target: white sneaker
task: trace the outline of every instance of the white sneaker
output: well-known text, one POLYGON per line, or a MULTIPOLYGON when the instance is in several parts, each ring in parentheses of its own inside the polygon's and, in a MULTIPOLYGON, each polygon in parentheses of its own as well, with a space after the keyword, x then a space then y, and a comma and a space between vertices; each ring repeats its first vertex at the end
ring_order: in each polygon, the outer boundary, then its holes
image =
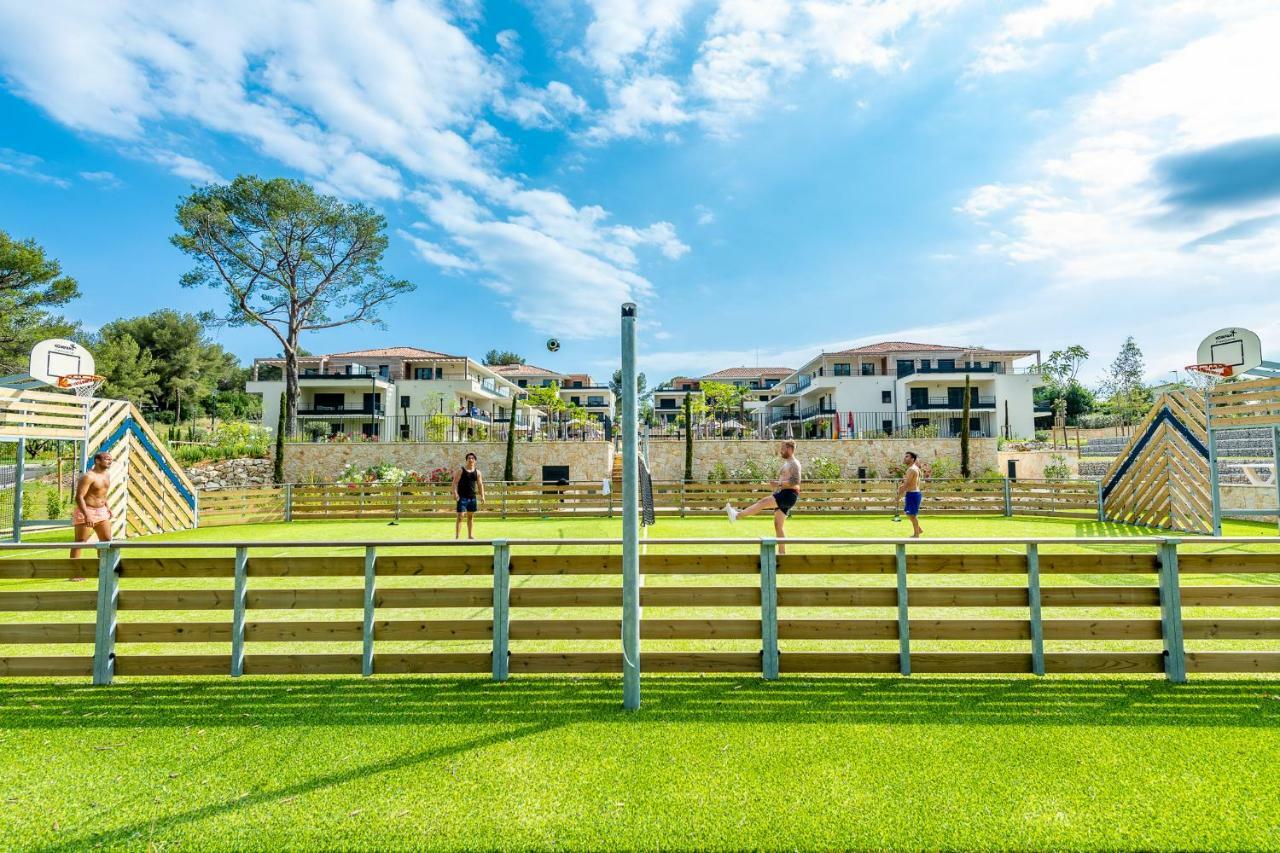
POLYGON ((733 507, 730 503, 726 503, 724 508, 728 519, 732 522, 736 522, 739 512, 738 510, 733 507))

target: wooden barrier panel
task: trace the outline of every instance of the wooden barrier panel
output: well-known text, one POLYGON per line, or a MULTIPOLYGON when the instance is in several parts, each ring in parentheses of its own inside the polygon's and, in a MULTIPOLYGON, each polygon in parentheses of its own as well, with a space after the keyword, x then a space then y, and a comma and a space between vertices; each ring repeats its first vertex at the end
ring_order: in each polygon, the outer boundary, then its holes
MULTIPOLYGON (((764 650, 776 648, 779 673, 1173 673, 1172 660, 1191 672, 1280 672, 1280 650, 1213 649, 1214 642, 1280 642, 1280 584, 1230 583, 1231 576, 1280 575, 1280 553, 1177 552, 1174 542, 1156 539, 1147 553, 1041 553, 1031 544, 1025 553, 938 553, 923 545, 906 545, 900 574, 896 555, 871 553, 788 554, 775 559, 784 580, 762 597, 761 554, 649 554, 641 559, 645 575, 684 577, 652 581, 641 588, 642 670, 649 672, 767 673, 764 650), (1218 584, 1174 583, 1182 574, 1211 575, 1218 584), (1108 575, 1151 576, 1147 584, 1105 582, 1108 575), (1184 609, 1251 607, 1238 617, 1184 609), (898 646, 898 652, 847 645, 867 642, 898 646)), ((122 677, 296 674, 489 673, 494 679, 527 673, 615 673, 621 670, 621 556, 601 554, 514 554, 498 562, 493 554, 380 553, 370 545, 363 557, 300 555, 254 558, 244 546, 210 546, 214 553, 197 557, 124 547, 105 550, 124 587, 114 599, 92 590, 5 589, 4 584, 65 579, 83 571, 85 562, 58 558, 0 558, 0 647, 94 646, 122 677), (45 611, 81 612, 80 621, 59 621, 45 611), (175 647, 175 653, 137 653, 138 645, 175 647), (226 651, 204 652, 195 644, 219 646, 226 651), (428 644, 409 648, 387 647, 387 643, 428 644), (104 635, 103 618, 115 628, 104 635)), ((85 677, 95 670, 85 654, 0 656, 0 676, 85 677)))

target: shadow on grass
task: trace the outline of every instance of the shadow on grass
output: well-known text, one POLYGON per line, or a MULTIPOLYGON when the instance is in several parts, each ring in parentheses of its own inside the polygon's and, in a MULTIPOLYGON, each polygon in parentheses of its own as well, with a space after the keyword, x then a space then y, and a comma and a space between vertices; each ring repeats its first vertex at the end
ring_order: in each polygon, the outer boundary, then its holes
POLYGON ((621 683, 615 678, 528 677, 502 684, 474 678, 439 677, 244 679, 239 681, 177 680, 120 683, 108 688, 52 683, 0 684, 0 729, 32 729, 206 726, 389 726, 491 724, 538 727, 575 723, 696 721, 718 723, 854 723, 932 725, 1075 725, 1280 726, 1280 681, 1214 678, 1175 686, 1159 679, 1112 676, 1107 678, 865 677, 787 677, 771 683, 758 678, 653 676, 643 680, 643 709, 634 716, 620 710, 621 683))

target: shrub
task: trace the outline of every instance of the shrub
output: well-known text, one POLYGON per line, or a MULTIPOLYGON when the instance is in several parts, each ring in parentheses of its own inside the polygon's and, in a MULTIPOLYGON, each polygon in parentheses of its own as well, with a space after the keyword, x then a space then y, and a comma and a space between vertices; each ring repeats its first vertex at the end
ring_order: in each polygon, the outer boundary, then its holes
POLYGON ((913 427, 901 434, 909 438, 935 438, 939 437, 939 428, 937 424, 930 424, 913 427))
POLYGON ((52 489, 48 492, 46 500, 47 518, 51 520, 61 518, 65 509, 64 502, 62 498, 56 489, 52 489))
POLYGON ((807 467, 806 474, 809 479, 819 481, 837 480, 841 478, 842 472, 839 463, 832 459, 825 457, 814 457, 807 467))
POLYGON ((320 442, 324 441, 328 438, 329 430, 328 424, 313 421, 305 423, 303 430, 304 434, 309 441, 314 442, 320 442))
POLYGON ((959 473, 959 464, 954 460, 945 457, 934 460, 931 466, 931 476, 938 479, 949 479, 957 477, 959 473))
POLYGON ((722 461, 717 460, 712 466, 707 476, 707 482, 714 484, 723 483, 730 479, 730 472, 726 464, 722 461))
POLYGON ((741 481, 757 483, 769 479, 769 475, 761 464, 753 460, 748 460, 733 471, 733 479, 741 481))
POLYGON ((429 417, 426 422, 424 428, 424 436, 426 441, 438 443, 446 440, 448 429, 450 425, 450 418, 445 415, 437 413, 429 417))
POLYGON ((1044 478, 1052 480, 1061 480, 1070 479, 1072 472, 1066 457, 1064 455, 1055 453, 1051 455, 1049 464, 1044 467, 1044 478))

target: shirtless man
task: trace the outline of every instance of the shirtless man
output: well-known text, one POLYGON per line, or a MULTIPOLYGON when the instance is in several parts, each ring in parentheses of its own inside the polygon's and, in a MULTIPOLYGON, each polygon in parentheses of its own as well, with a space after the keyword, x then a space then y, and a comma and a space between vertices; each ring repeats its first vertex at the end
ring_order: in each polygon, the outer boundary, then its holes
MULTIPOLYGON (((91 534, 96 534, 100 542, 111 541, 111 512, 106 502, 110 485, 109 469, 113 460, 109 452, 101 452, 95 455, 93 468, 84 473, 77 484, 73 517, 75 542, 88 542, 91 534)), ((78 558, 82 551, 78 548, 73 548, 70 553, 71 558, 78 558)))
POLYGON ((484 484, 482 476, 476 466, 477 458, 474 453, 466 453, 464 467, 455 472, 452 483, 452 496, 456 503, 455 539, 460 538, 461 525, 465 514, 468 535, 468 539, 473 539, 473 520, 479 504, 484 500, 484 484))
MULTIPOLYGON (((776 490, 773 494, 758 501, 745 509, 737 510, 728 502, 724 508, 731 523, 739 518, 754 515, 766 509, 774 509, 774 523, 776 535, 779 540, 785 539, 785 523, 798 500, 801 477, 801 464, 794 458, 795 444, 792 440, 782 441, 778 452, 783 461, 777 479, 770 482, 776 490)), ((777 550, 777 554, 785 554, 785 545, 780 540, 777 550)))
POLYGON ((918 457, 916 453, 909 451, 904 454, 903 462, 906 467, 902 482, 898 489, 898 497, 903 500, 903 512, 911 521, 914 531, 912 538, 919 538, 922 533, 918 520, 918 515, 922 501, 921 482, 921 471, 918 465, 918 457))

